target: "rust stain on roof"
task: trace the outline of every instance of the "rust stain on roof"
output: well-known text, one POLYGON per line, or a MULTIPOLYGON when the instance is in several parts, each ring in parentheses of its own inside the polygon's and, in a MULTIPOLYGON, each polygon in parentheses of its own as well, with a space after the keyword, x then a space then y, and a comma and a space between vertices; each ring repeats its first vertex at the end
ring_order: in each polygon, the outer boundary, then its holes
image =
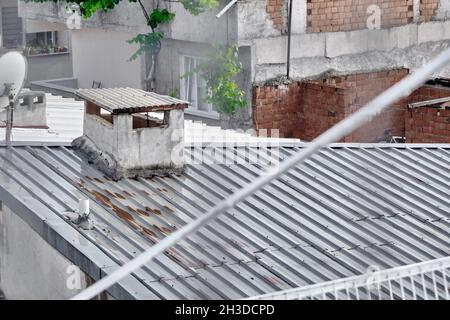
POLYGON ((112 207, 111 201, 110 198, 109 198, 101 193, 95 190, 88 190, 95 198, 97 200, 103 204, 104 205, 110 207, 112 207))
POLYGON ((149 216, 150 214, 150 213, 144 210, 140 209, 136 209, 137 212, 141 215, 145 216, 149 216))
POLYGON ((128 190, 123 190, 123 192, 126 196, 131 197, 135 196, 134 192, 133 194, 132 194, 127 191, 128 190))
POLYGON ((115 195, 117 194, 115 194, 112 192, 106 189, 103 190, 107 193, 108 193, 108 195, 114 198, 118 197, 115 195))
POLYGON ((171 208, 166 205, 163 205, 164 208, 171 212, 175 212, 175 210, 171 208))
POLYGON ((126 199, 124 196, 119 193, 114 193, 116 197, 121 199, 124 200, 126 199))
POLYGON ((161 215, 161 211, 157 209, 149 208, 151 207, 146 206, 145 209, 147 212, 151 212, 158 215, 161 215))
POLYGON ((155 243, 158 241, 157 235, 154 232, 147 228, 146 227, 142 227, 141 230, 141 234, 145 236, 148 239, 155 243))
POLYGON ((162 215, 162 212, 160 210, 156 209, 151 209, 154 213, 158 215, 162 215))

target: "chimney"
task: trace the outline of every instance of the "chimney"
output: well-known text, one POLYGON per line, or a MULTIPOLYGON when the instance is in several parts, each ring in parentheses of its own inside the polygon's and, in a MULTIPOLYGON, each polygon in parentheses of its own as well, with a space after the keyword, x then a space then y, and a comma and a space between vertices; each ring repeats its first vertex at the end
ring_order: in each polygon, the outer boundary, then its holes
POLYGON ((112 89, 81 89, 76 92, 77 97, 85 100, 85 109, 83 131, 83 136, 74 140, 72 144, 76 151, 108 176, 115 180, 132 177, 147 177, 155 175, 163 175, 182 172, 184 167, 183 149, 184 139, 184 109, 188 106, 187 102, 167 96, 132 88, 116 88, 112 89))

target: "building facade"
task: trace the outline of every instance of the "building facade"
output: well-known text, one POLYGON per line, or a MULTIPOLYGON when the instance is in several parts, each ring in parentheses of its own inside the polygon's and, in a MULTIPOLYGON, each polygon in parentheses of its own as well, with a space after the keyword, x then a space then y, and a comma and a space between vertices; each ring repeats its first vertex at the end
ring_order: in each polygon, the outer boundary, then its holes
POLYGON ((70 34, 65 26, 61 24, 42 22, 37 23, 31 20, 23 19, 19 16, 18 4, 18 0, 2 0, 0 3, 0 53, 12 50, 17 50, 22 51, 27 58, 28 62, 28 81, 43 80, 68 77, 72 76, 72 60, 70 54, 70 34))
MULTIPOLYGON (((384 82, 393 84, 401 78, 396 70, 407 69, 410 73, 450 45, 449 23, 450 2, 441 0, 398 0, 394 1, 376 0, 365 1, 347 0, 334 1, 324 0, 294 0, 292 9, 290 69, 290 80, 286 81, 286 71, 288 32, 288 0, 240 0, 219 19, 214 15, 228 3, 222 0, 219 8, 194 16, 185 10, 180 2, 172 1, 160 1, 159 5, 176 14, 175 19, 163 29, 165 36, 156 64, 156 76, 155 91, 165 94, 176 93, 180 98, 190 100, 191 105, 187 113, 195 117, 210 121, 222 120, 222 125, 244 128, 278 129, 283 137, 294 137, 307 140, 323 131, 322 127, 313 132, 306 133, 305 125, 309 122, 308 113, 303 113, 303 106, 298 106, 284 115, 277 106, 258 93, 263 89, 268 92, 272 90, 278 102, 290 86, 314 85, 314 82, 345 76, 361 78, 372 77, 374 73, 382 72, 391 77, 384 82), (192 69, 205 56, 214 44, 234 44, 238 46, 243 69, 238 81, 247 93, 247 107, 231 119, 214 111, 204 100, 207 90, 201 78, 195 76, 187 81, 181 77, 192 69), (296 129, 287 129, 285 121, 293 123, 287 125, 296 129)), ((79 88, 90 87, 95 83, 101 83, 103 87, 132 86, 146 89, 150 63, 144 56, 132 61, 127 61, 138 47, 125 43, 137 34, 149 32, 139 6, 123 1, 113 11, 97 13, 88 20, 84 20, 79 28, 71 30, 72 44, 73 77, 77 79, 79 88)), ((24 19, 38 23, 67 23, 66 3, 62 2, 38 4, 20 2, 20 14, 24 19)), ((381 84, 367 96, 366 100, 385 89, 385 85, 381 84)), ((373 142, 380 139, 378 132, 359 142, 373 142)), ((359 105, 356 101, 344 110, 353 110, 359 105)), ((328 90, 319 87, 316 95, 322 95, 328 90)), ((146 7, 151 9, 152 1, 143 1, 146 7)), ((353 90, 358 91, 359 81, 355 81, 353 90)), ((446 76, 448 72, 443 70, 438 76, 446 76)), ((320 105, 313 105, 317 109, 327 109, 320 105)), ((336 112, 337 117, 346 116, 344 111, 341 115, 336 112)))

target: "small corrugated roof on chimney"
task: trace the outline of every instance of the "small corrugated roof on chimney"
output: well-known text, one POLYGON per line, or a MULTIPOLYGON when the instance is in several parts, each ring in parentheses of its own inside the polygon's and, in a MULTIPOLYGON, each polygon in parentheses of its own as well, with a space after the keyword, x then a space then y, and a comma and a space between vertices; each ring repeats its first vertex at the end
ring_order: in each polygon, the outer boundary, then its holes
POLYGON ((91 102, 113 114, 130 113, 153 112, 187 108, 189 102, 168 96, 133 88, 111 88, 109 89, 81 89, 76 91, 76 96, 84 100, 91 102))

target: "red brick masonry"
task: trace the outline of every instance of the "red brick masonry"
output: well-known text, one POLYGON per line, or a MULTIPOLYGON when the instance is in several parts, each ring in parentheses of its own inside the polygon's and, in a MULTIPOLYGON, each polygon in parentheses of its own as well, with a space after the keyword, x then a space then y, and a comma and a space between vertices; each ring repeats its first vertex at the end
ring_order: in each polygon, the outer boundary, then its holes
MULTIPOLYGON (((450 106, 443 110, 439 108, 428 106, 430 107, 423 107, 407 110, 405 114, 405 135, 408 143, 450 143, 450 106)), ((439 87, 435 86, 424 86, 413 93, 411 97, 411 102, 416 102, 440 98, 446 97, 450 96, 450 88, 439 87)))
MULTIPOLYGON (((372 21, 375 12, 367 9, 375 4, 380 10, 380 28, 386 28, 405 25, 413 23, 413 0, 307 0, 307 32, 334 32, 366 29, 368 20, 372 21)), ((287 23, 288 0, 266 0, 266 11, 273 23, 275 28, 281 31, 283 26, 287 23)), ((439 4, 439 0, 420 0, 419 10, 420 14, 420 22, 426 22, 431 21, 439 4)))
MULTIPOLYGON (((305 82, 295 82, 288 85, 273 85, 255 86, 253 90, 253 120, 255 129, 278 129, 281 137, 292 137, 310 141, 323 132, 365 104, 373 98, 409 74, 407 69, 394 70, 356 74, 338 77, 332 77, 320 80, 305 82)), ((388 108, 368 124, 345 137, 342 141, 349 142, 375 142, 389 140, 391 136, 406 136, 409 142, 418 142, 419 126, 414 126, 414 119, 410 123, 406 121, 411 113, 407 107, 407 103, 433 99, 439 97, 450 96, 450 88, 425 86, 415 92, 407 98, 388 108), (414 141, 410 141, 412 132, 412 127, 418 131, 414 133, 414 141), (406 131, 405 125, 410 126, 406 131)), ((421 142, 442 142, 442 139, 431 139, 431 133, 421 142)), ((419 114, 431 108, 423 107, 413 112, 419 114)), ((443 125, 438 125, 439 130, 438 134, 443 135, 443 125)), ((433 126, 429 122, 428 127, 433 126)))
MULTIPOLYGON (((372 11, 367 12, 369 6, 376 5, 380 10, 380 22, 382 28, 405 25, 411 23, 413 18, 413 0, 320 0, 307 0, 307 30, 311 32, 328 32, 345 31, 363 29, 367 28, 367 19, 373 15, 372 11)), ((430 14, 428 10, 423 13, 430 14)))

